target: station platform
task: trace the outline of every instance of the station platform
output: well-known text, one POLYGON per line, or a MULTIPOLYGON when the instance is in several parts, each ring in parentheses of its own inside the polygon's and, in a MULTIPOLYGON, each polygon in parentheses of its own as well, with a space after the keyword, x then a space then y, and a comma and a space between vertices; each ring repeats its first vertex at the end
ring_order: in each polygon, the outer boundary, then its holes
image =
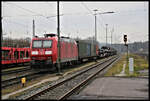
POLYGON ((129 99, 144 100, 148 100, 149 98, 148 94, 149 92, 149 88, 148 77, 99 77, 92 81, 92 82, 79 92, 79 94, 71 96, 69 99, 81 100, 83 99, 87 100, 92 99, 92 100, 109 99, 129 99))

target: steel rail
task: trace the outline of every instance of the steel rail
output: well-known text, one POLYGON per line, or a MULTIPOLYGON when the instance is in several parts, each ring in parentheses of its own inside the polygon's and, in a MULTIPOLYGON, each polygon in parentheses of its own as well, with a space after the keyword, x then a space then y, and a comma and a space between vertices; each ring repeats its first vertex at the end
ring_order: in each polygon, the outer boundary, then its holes
MULTIPOLYGON (((1 72, 2 76, 5 75, 16 73, 25 71, 30 70, 31 70, 30 66, 25 67, 27 68, 22 68, 14 70, 3 71, 1 72)), ((19 67, 18 66, 18 68, 19 68, 19 67)))
POLYGON ((41 72, 35 72, 31 73, 23 75, 13 78, 5 80, 3 80, 1 84, 3 85, 0 87, 5 88, 12 85, 21 83, 21 79, 22 77, 26 77, 27 78, 27 82, 28 81, 34 78, 34 76, 38 75, 37 76, 39 75, 40 77, 39 73, 41 72))
POLYGON ((86 79, 73 88, 62 96, 57 100, 65 100, 66 99, 74 93, 75 93, 75 91, 79 90, 79 88, 87 84, 89 80, 90 81, 92 79, 102 71, 110 65, 116 60, 118 59, 117 58, 113 59, 110 63, 107 64, 102 68, 94 74, 90 76, 86 79))
MULTIPOLYGON (((106 60, 103 62, 101 62, 95 65, 90 67, 91 68, 87 68, 87 69, 77 73, 77 74, 74 75, 69 78, 66 79, 60 82, 56 83, 56 84, 49 87, 36 93, 29 96, 25 98, 22 99, 27 100, 31 100, 49 91, 50 90, 51 90, 59 86, 72 79, 90 70, 91 69, 101 65, 105 63, 107 63, 107 62, 112 60, 112 58, 109 58, 111 59, 106 60)), ((65 95, 60 98, 61 99, 65 99, 66 97, 64 96, 68 96, 68 94, 71 94, 69 93, 67 94, 65 94, 65 95)), ((100 71, 99 72, 103 70, 104 69, 100 69, 100 71)), ((88 82, 86 81, 84 80, 84 82, 88 82)), ((109 65, 105 66, 106 67, 109 65)), ((96 75, 98 72, 95 74, 96 75)), ((89 79, 92 77, 88 78, 89 79)), ((68 91, 70 92, 72 91, 68 91)), ((113 58, 114 60, 114 57, 113 58)))
POLYGON ((24 66, 29 66, 29 62, 28 62, 24 64, 18 63, 19 64, 15 63, 17 64, 12 64, 6 65, 2 64, 2 71, 5 70, 12 68, 15 68, 17 66, 23 67, 24 66))

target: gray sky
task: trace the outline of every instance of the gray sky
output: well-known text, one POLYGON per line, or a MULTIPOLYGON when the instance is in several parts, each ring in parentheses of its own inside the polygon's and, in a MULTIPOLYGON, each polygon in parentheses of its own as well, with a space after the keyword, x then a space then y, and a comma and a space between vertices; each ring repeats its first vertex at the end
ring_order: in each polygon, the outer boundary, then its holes
MULTIPOLYGON (((127 34, 128 38, 128 42, 143 41, 147 41, 149 33, 148 32, 148 9, 149 5, 148 2, 93 2, 84 2, 80 1, 82 2, 60 2, 60 14, 63 16, 60 16, 60 25, 61 35, 65 36, 69 36, 73 38, 79 37, 83 39, 89 37, 94 36, 95 34, 95 25, 94 20, 95 22, 94 15, 94 9, 98 9, 97 13, 101 13, 106 12, 113 11, 116 13, 108 14, 98 14, 97 17, 97 40, 100 42, 106 42, 106 25, 104 24, 108 24, 108 43, 112 42, 111 41, 110 36, 111 36, 111 32, 114 28, 113 37, 113 43, 123 43, 123 34, 127 34)), ((44 2, 1 2, 2 6, 2 15, 3 19, 2 22, 3 26, 3 30, 4 37, 21 38, 32 37, 32 21, 34 18, 35 22, 35 29, 36 35, 41 36, 45 33, 57 33, 57 2, 50 2, 46 1, 44 2)))

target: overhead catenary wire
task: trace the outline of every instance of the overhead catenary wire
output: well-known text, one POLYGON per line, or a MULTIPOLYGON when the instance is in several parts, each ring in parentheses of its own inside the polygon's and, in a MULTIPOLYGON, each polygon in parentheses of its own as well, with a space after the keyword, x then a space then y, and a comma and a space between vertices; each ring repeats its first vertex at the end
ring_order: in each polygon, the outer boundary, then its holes
MULTIPOLYGON (((33 16, 42 16, 46 18, 47 19, 54 17, 58 16, 57 15, 49 16, 45 16, 36 12, 33 11, 20 6, 13 3, 7 3, 10 4, 15 5, 15 6, 27 11, 31 13, 37 14, 35 15, 30 15, 33 16)), ((64 14, 60 14, 60 16, 65 15, 73 15, 84 14, 82 13, 75 13, 77 14, 71 13, 66 14, 68 13, 64 14)), ((93 13, 89 10, 91 9, 88 9, 88 7, 86 7, 86 5, 84 3, 83 6, 84 4, 86 8, 90 11, 91 15, 93 13)), ((12 16, 2 16, 5 17, 14 17, 12 16)), ((20 16, 25 16, 28 17, 26 15, 17 15, 20 16)), ((90 13, 85 13, 88 14, 90 13)))
MULTIPOLYGON (((37 15, 32 15, 32 16, 40 16, 46 18, 48 21, 53 21, 53 22, 57 22, 52 20, 48 20, 48 19, 56 16, 45 16, 41 14, 40 13, 35 12, 29 9, 25 8, 13 3, 7 3, 13 5, 24 10, 33 14, 33 13, 37 15)), ((88 8, 89 7, 82 2, 82 4, 89 11, 89 13, 93 15, 92 11, 88 8)), ((62 15, 74 15, 73 13, 71 14, 71 13, 68 13, 68 14, 62 14, 62 15)), ((104 30, 105 28, 104 25, 102 23, 100 23, 103 26, 104 30)), ((82 13, 76 13, 76 14, 82 14, 82 13)), ((20 16, 23 16, 23 15, 20 15, 20 16)), ((62 30, 61 33, 62 33, 62 30)), ((100 22, 100 21, 98 20, 100 22)), ((88 14, 88 13, 87 14, 88 14)), ((57 16, 57 15, 56 15, 57 16)))
MULTIPOLYGON (((55 17, 53 16, 48 17, 41 14, 33 11, 29 9, 27 9, 18 5, 17 5, 13 3, 9 3, 7 4, 11 4, 26 11, 32 13, 37 14, 35 15, 31 15, 34 16, 41 16, 47 19, 51 17, 55 17)), ((19 16, 24 16, 22 15, 21 15, 19 16)))
POLYGON ((12 21, 9 20, 8 22, 5 18, 5 20, 2 20, 6 23, 10 23, 15 24, 20 26, 18 27, 27 28, 28 30, 28 25, 27 25, 20 23, 19 23, 15 21, 10 20, 12 21))
MULTIPOLYGON (((43 15, 28 9, 24 8, 20 6, 12 3, 7 3, 7 4, 12 4, 12 5, 15 5, 15 6, 31 13, 33 13, 37 15, 32 15, 32 16, 42 16, 42 17, 46 18, 49 22, 50 20, 47 19, 51 17, 47 17, 43 15)), ((23 24, 17 23, 16 22, 12 22, 12 23, 18 24, 23 26, 23 24)), ((12 16, 3 16, 3 17, 12 17, 12 16)), ((20 15, 20 16, 23 16, 23 15, 20 15)), ((53 21, 54 23, 55 21, 53 21)), ((51 16, 54 17, 54 16, 51 16)), ((52 20, 51 20, 52 21, 52 20)), ((25 26, 25 25, 24 26, 25 26)))
POLYGON ((14 24, 21 25, 21 27, 29 27, 27 25, 23 24, 13 21, 9 21, 7 22, 5 19, 4 22, 8 23, 13 23, 14 24))
POLYGON ((82 2, 81 3, 90 13, 91 14, 93 15, 93 13, 87 6, 87 5, 82 2))
MULTIPOLYGON (((90 14, 94 15, 92 11, 89 9, 87 5, 82 2, 81 4, 90 12, 90 14)), ((102 27, 105 29, 104 25, 101 23, 103 21, 98 20, 102 27)), ((100 13, 100 15, 101 15, 101 14, 100 13)))
POLYGON ((32 13, 36 14, 40 16, 44 16, 43 15, 33 11, 25 8, 13 3, 8 3, 6 4, 10 4, 22 9, 31 13, 32 13))

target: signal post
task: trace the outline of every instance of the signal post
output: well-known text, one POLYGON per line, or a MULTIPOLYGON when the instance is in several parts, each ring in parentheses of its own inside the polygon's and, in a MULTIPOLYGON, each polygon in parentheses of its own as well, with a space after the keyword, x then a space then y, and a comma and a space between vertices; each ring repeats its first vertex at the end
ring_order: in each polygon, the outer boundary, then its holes
POLYGON ((124 39, 125 45, 127 48, 127 63, 128 61, 128 48, 127 39, 127 35, 124 35, 124 39))

